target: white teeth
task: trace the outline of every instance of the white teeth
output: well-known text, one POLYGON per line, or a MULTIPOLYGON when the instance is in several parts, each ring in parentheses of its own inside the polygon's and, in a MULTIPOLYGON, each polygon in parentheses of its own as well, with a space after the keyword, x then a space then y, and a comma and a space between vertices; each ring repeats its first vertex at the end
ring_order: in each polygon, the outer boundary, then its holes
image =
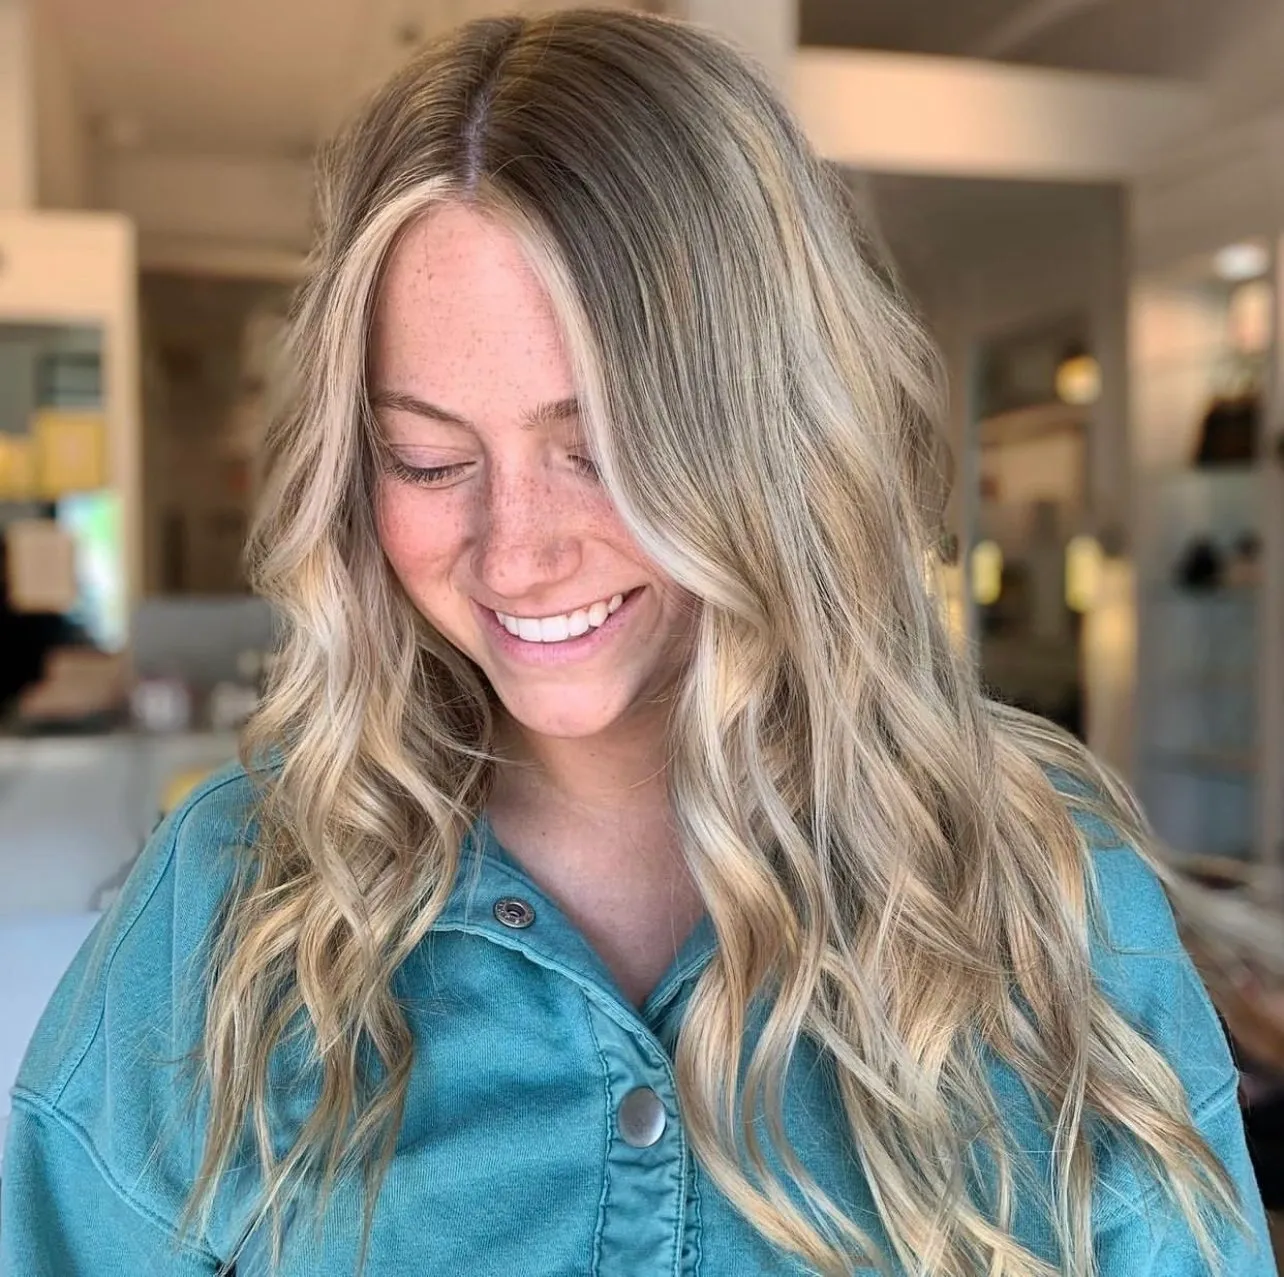
POLYGON ((569 635, 569 618, 563 615, 540 619, 539 624, 541 641, 546 643, 564 641, 569 635))
POLYGON ((509 633, 528 642, 553 643, 580 636, 602 625, 623 603, 624 594, 614 594, 609 600, 596 602, 586 609, 578 609, 572 613, 540 618, 520 618, 496 611, 495 616, 509 633))

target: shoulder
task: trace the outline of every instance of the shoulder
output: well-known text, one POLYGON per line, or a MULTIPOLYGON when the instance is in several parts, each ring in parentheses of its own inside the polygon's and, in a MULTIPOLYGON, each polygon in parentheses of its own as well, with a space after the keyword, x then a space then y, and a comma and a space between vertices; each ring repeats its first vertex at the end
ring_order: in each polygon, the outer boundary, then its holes
POLYGON ((1238 1073, 1222 1025, 1182 940, 1168 893, 1150 859, 1108 819, 1070 799, 1071 814, 1083 838, 1089 901, 1089 947, 1094 975, 1103 994, 1130 1025, 1142 1033, 1181 1078, 1193 1111, 1209 1103, 1221 1103, 1238 1084, 1238 1073))
POLYGON ((1103 795, 1087 781, 1060 768, 1048 768, 1048 778, 1075 827, 1084 851, 1084 877, 1087 890, 1092 943, 1104 954, 1137 953, 1174 955, 1182 951, 1170 901, 1149 854, 1143 854, 1131 835, 1122 830, 1123 822, 1112 817, 1103 795))
MULTIPOLYGON (((112 907, 101 919, 64 976, 38 1024, 13 1090, 10 1151, 22 1164, 4 1183, 17 1228, 26 1228, 29 1247, 80 1246, 97 1258, 153 1253, 157 1238, 178 1242, 177 1224, 196 1172, 203 1134, 193 1112, 195 1071, 190 1068, 203 1024, 204 957, 242 848, 251 836, 255 789, 241 768, 232 766, 203 783, 151 836, 112 907), (33 1227, 46 1235, 32 1242, 33 1227)), ((212 1271, 198 1245, 197 1261, 182 1261, 182 1271, 212 1271)), ((178 1271, 178 1250, 170 1252, 165 1271, 178 1271)))
POLYGON ((238 763, 222 769, 199 786, 150 836, 113 906, 104 914, 60 983, 39 1024, 18 1077, 17 1089, 53 1104, 70 1101, 78 1080, 92 1087, 107 1080, 101 1073, 130 1061, 151 1058, 150 1052, 130 1057, 129 1050, 141 1036, 158 1041, 162 1030, 171 1047, 185 1037, 201 981, 200 961, 236 869, 239 854, 252 838, 256 787, 238 763))

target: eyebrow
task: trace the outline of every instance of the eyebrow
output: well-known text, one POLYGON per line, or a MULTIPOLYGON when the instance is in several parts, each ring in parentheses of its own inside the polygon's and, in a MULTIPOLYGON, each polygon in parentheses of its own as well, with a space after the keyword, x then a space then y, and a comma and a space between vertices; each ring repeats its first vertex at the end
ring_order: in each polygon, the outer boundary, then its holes
MULTIPOLYGON (((473 425, 466 418, 405 392, 393 390, 379 390, 371 396, 372 408, 388 408, 408 412, 427 419, 468 428, 473 425)), ((575 396, 538 405, 523 417, 522 428, 529 429, 538 425, 568 420, 579 415, 581 406, 575 396)))

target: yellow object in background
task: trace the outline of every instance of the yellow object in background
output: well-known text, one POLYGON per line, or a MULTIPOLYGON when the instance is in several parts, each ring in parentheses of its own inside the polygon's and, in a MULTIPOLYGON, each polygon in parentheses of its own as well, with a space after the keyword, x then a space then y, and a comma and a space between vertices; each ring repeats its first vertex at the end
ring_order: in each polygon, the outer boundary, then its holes
POLYGON ((200 784, 212 773, 210 768, 194 768, 176 773, 167 783, 162 794, 161 803, 161 815, 167 814, 175 808, 200 784))
POLYGON ((1002 591, 1004 561, 1001 547, 993 540, 983 540, 974 546, 971 556, 971 588, 974 601, 980 606, 990 606, 998 600, 1002 591))
POLYGON ((32 432, 36 447, 38 490, 43 498, 53 500, 70 493, 88 491, 103 487, 106 481, 105 449, 106 445, 105 421, 101 413, 88 411, 81 412, 58 409, 45 409, 37 412, 32 419, 32 432))
POLYGON ((1080 535, 1072 538, 1066 546, 1065 597, 1068 608, 1079 613, 1087 613, 1094 605, 1100 592, 1103 567, 1103 550, 1095 537, 1080 535))
POLYGON ((24 435, 13 435, 0 433, 0 500, 27 501, 35 499, 37 494, 35 452, 31 438, 24 435))

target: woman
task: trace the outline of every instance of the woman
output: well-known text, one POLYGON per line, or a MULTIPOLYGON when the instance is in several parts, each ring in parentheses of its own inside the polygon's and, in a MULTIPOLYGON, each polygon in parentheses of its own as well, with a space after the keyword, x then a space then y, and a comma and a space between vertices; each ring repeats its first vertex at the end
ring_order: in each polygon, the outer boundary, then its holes
POLYGON ((928 585, 940 499, 934 364, 918 328, 856 242, 835 187, 761 78, 706 33, 633 13, 476 22, 429 51, 382 90, 323 163, 320 240, 294 321, 289 399, 271 437, 263 510, 251 542, 258 587, 282 612, 289 636, 240 769, 209 783, 164 826, 44 1019, 19 1085, 5 1166, 6 1273, 350 1273, 613 1274, 1086 1273, 1273 1273, 1247 1161, 1231 1057, 1144 852, 1136 810, 1074 745, 1037 721, 984 701, 951 644, 928 585))

